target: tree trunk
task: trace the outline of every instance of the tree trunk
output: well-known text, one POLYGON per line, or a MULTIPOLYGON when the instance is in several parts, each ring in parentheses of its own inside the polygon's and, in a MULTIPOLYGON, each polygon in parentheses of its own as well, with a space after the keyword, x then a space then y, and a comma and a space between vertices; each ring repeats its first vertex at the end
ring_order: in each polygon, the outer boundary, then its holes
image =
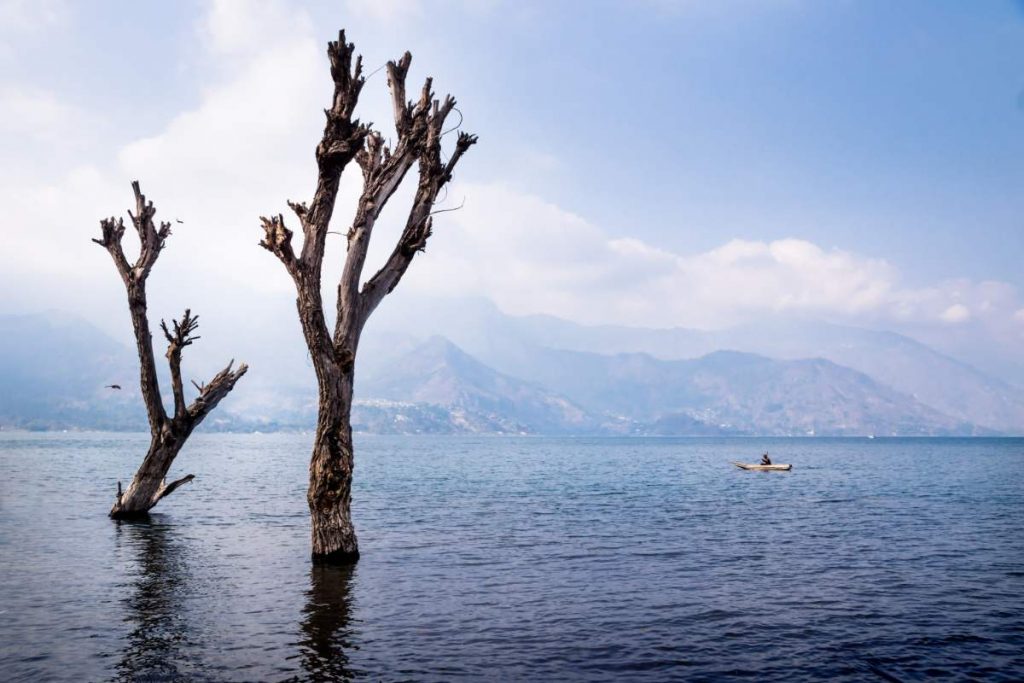
POLYGON ((154 439, 141 465, 136 472, 126 491, 117 498, 110 512, 110 517, 122 519, 142 517, 165 496, 182 484, 190 482, 194 475, 189 475, 168 485, 165 480, 167 474, 174 460, 184 443, 184 439, 175 439, 167 440, 158 437, 154 439))
POLYGON ((350 419, 352 399, 352 372, 334 366, 326 370, 322 387, 316 435, 310 464, 307 497, 311 518, 312 552, 317 561, 345 562, 357 559, 359 554, 357 538, 351 517, 350 504, 354 462, 350 419))
POLYGON ((359 558, 358 543, 350 513, 351 489, 354 462, 350 427, 347 419, 343 423, 318 428, 310 466, 310 476, 307 499, 311 515, 312 552, 316 559, 330 561, 349 561, 359 558))

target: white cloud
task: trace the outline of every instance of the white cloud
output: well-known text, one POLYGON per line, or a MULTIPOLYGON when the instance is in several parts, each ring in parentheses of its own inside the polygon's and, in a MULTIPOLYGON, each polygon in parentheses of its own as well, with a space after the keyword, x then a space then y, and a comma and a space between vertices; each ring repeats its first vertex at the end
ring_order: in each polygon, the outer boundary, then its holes
POLYGON ((507 311, 515 313, 547 313, 592 323, 619 323, 654 326, 722 327, 765 315, 782 314, 814 315, 857 322, 920 323, 961 323, 973 318, 973 312, 996 319, 1019 306, 1015 290, 1005 283, 956 280, 920 289, 902 287, 898 271, 884 260, 837 249, 825 249, 804 240, 782 239, 770 242, 735 240, 699 254, 676 254, 630 237, 612 238, 585 219, 537 197, 520 194, 501 184, 460 184, 455 194, 468 197, 464 210, 439 217, 428 253, 410 270, 410 286, 446 296, 468 292, 490 296, 507 311))
POLYGON ((304 36, 310 34, 312 24, 307 14, 292 8, 280 0, 264 0, 257 6, 248 0, 212 0, 199 25, 201 34, 206 38, 204 46, 216 55, 249 55, 278 48, 282 42, 287 43, 295 36, 304 36))
MULTIPOLYGON (((428 7, 432 10, 439 9, 435 6, 441 4, 441 0, 433 0, 429 3, 419 0, 346 0, 345 7, 349 14, 361 18, 367 18, 377 22, 393 26, 421 21, 428 7)), ((445 4, 456 5, 462 12, 481 13, 493 10, 503 0, 457 0, 445 4)))
MULTIPOLYGON (((153 279, 176 285, 166 290, 189 302, 200 296, 242 300, 268 289, 289 287, 279 263, 258 247, 260 214, 281 210, 287 197, 304 198, 315 182, 314 149, 331 87, 322 48, 313 37, 308 17, 300 12, 287 13, 285 5, 215 2, 200 28, 211 50, 210 62, 221 62, 225 53, 234 56, 211 78, 197 107, 173 117, 163 131, 92 159, 67 155, 65 132, 77 130, 78 113, 48 93, 8 87, 0 90, 0 134, 20 150, 25 160, 50 159, 44 178, 6 167, 0 197, 9 217, 0 267, 21 291, 4 293, 19 306, 107 309, 103 297, 116 304, 122 300, 108 258, 88 240, 98 234, 98 220, 105 216, 123 216, 133 200, 128 182, 136 178, 157 207, 159 220, 171 220, 174 232, 153 279), (237 25, 249 32, 250 47, 230 27, 237 25), (65 155, 54 164, 55 149, 65 155)), ((134 239, 129 229, 126 248, 132 258, 134 239)))
MULTIPOLYGON (((194 295, 251 301, 267 291, 290 292, 291 284, 278 262, 258 247, 258 215, 284 210, 284 199, 309 199, 316 179, 313 156, 331 86, 323 51, 307 15, 280 3, 256 4, 217 0, 199 26, 214 57, 230 55, 228 69, 207 85, 197 107, 174 116, 161 132, 122 147, 113 168, 83 165, 44 185, 12 184, 0 187, 0 199, 16 224, 33 226, 10 235, 0 268, 48 282, 100 283, 119 305, 118 284, 102 252, 88 243, 101 216, 121 214, 131 199, 128 181, 137 177, 158 208, 160 220, 182 219, 154 276, 178 283, 178 300, 194 295)), ((543 198, 518 192, 505 184, 462 182, 451 188, 447 208, 467 199, 463 210, 437 216, 433 241, 412 267, 400 292, 413 289, 435 294, 488 296, 511 313, 547 313, 585 322, 717 328, 768 315, 807 315, 886 325, 972 323, 999 320, 1024 326, 1024 311, 1014 288, 1004 283, 955 280, 921 288, 903 286, 897 269, 884 260, 794 239, 768 241, 732 240, 700 254, 676 253, 627 235, 610 235, 590 221, 543 198)), ((59 133, 70 109, 45 93, 2 91, 0 99, 14 105, 0 115, 0 127, 34 136, 59 133)), ((389 252, 401 223, 408 187, 392 200, 378 229, 367 272, 389 252)), ((388 121, 386 91, 381 77, 369 80, 359 115, 365 120, 388 121)), ((344 233, 360 175, 354 167, 345 177, 334 229, 344 233)), ((343 238, 332 237, 324 279, 330 289, 343 260, 343 238)), ((61 287, 58 305, 74 306, 77 298, 96 296, 87 286, 61 287)), ((553 162, 539 157, 534 164, 542 170, 553 162)), ((486 141, 471 154, 486 154, 486 141)), ((460 170, 473 168, 471 155, 460 170)))
POLYGON ((960 303, 949 306, 940 316, 941 320, 945 322, 955 324, 965 322, 971 319, 972 315, 970 309, 960 303))
POLYGON ((0 0, 0 35, 15 35, 47 28, 66 20, 68 13, 67 3, 63 0, 0 0))
POLYGON ((24 136, 47 141, 55 141, 79 124, 82 114, 75 108, 60 100, 52 93, 33 88, 19 87, 9 84, 0 84, 0 136, 13 138, 24 136))
POLYGON ((407 20, 420 18, 423 8, 421 0, 347 0, 346 7, 349 12, 357 16, 368 17, 381 22, 393 22, 399 19, 407 20))
POLYGON ((283 211, 286 198, 306 199, 314 187, 316 170, 312 152, 321 133, 323 104, 330 99, 331 83, 323 50, 313 36, 309 17, 278 3, 259 4, 217 0, 200 26, 216 61, 219 54, 233 57, 217 83, 206 87, 198 105, 173 117, 160 133, 127 144, 117 154, 117 166, 105 175, 108 185, 118 188, 120 200, 108 205, 104 212, 121 215, 132 200, 127 181, 137 179, 158 208, 158 219, 172 222, 173 233, 162 269, 172 270, 180 281, 216 278, 244 291, 257 292, 291 287, 286 275, 274 258, 259 248, 259 215, 283 211))

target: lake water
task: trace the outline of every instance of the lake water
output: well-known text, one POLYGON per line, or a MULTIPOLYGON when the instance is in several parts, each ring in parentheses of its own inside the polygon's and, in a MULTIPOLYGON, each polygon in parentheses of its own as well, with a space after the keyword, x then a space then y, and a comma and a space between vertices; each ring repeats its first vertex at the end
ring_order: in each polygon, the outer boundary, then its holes
POLYGON ((105 518, 119 478, 127 480, 148 443, 142 435, 0 433, 0 680, 13 681, 68 680, 452 680, 819 680, 1024 679, 1024 439, 603 439, 358 437, 354 509, 364 557, 351 570, 310 565, 305 488, 310 435, 194 435, 171 474, 196 473, 196 480, 160 504, 149 523, 116 523, 105 518), (728 464, 733 459, 755 460, 766 447, 779 462, 795 463, 792 473, 743 472, 728 464))

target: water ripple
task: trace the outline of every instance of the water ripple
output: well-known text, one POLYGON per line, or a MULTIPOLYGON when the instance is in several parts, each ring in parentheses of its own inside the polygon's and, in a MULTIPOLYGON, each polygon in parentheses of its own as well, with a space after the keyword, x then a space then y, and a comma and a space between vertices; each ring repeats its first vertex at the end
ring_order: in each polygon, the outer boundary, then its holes
POLYGON ((147 443, 142 436, 0 434, 0 678, 6 681, 69 680, 239 681, 430 680, 822 680, 1023 679, 1024 658, 1024 440, 774 440, 767 446, 798 465, 789 474, 740 472, 727 464, 741 448, 761 452, 750 440, 666 439, 365 438, 359 441, 355 506, 364 556, 355 568, 323 568, 310 565, 304 492, 309 435, 196 435, 180 458, 181 470, 196 473, 194 485, 167 500, 147 523, 115 524, 104 518, 117 478, 126 479, 147 443))

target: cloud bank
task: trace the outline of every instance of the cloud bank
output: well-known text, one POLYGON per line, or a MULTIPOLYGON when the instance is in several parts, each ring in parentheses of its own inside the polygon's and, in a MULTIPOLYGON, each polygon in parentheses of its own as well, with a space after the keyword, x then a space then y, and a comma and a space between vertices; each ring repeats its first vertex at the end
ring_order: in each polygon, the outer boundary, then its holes
POLYGON ((466 291, 485 293, 510 313, 548 313, 590 323, 613 323, 652 326, 724 327, 771 315, 806 315, 864 323, 958 325, 975 319, 998 324, 1014 322, 1020 302, 1012 285, 954 279, 921 288, 903 286, 899 271, 884 259, 821 246, 800 239, 782 238, 770 242, 733 239, 714 249, 697 254, 677 254, 627 236, 612 236, 582 217, 538 197, 522 194, 504 185, 462 183, 452 192, 468 198, 464 209, 444 216, 428 254, 409 275, 416 288, 451 295, 466 291))
MULTIPOLYGON (((258 215, 283 211, 285 199, 308 199, 315 182, 314 149, 331 89, 321 45, 305 12, 283 3, 253 4, 223 0, 211 3, 195 30, 217 70, 204 85, 197 105, 170 116, 164 128, 141 139, 123 141, 105 163, 82 159, 40 182, 37 174, 13 175, 0 194, 9 215, 0 267, 14 276, 0 282, 6 289, 30 283, 32 303, 84 310, 95 296, 110 297, 110 311, 118 311, 122 297, 104 254, 89 243, 100 217, 121 212, 130 203, 129 179, 139 178, 166 220, 182 218, 157 270, 178 285, 178 297, 220 298, 224 307, 271 293, 291 293, 291 284, 277 261, 258 248, 258 215)), ((776 315, 812 316, 883 327, 948 328, 968 326, 1009 339, 1024 340, 1024 304, 1008 283, 954 279, 919 287, 903 284, 898 269, 882 258, 781 236, 771 241, 731 239, 703 253, 676 253, 626 234, 610 235, 593 219, 563 208, 550 198, 527 193, 502 180, 474 181, 472 158, 466 161, 444 207, 453 208, 465 198, 464 208, 437 216, 434 237, 399 289, 430 294, 487 296, 511 314, 546 313, 588 323, 717 328, 776 315)), ((0 116, 0 136, 32 139, 34 157, 46 154, 73 109, 54 93, 0 82, 0 99, 17 115, 0 116)), ((366 276, 389 249, 401 222, 404 194, 397 195, 380 225, 366 276)), ((379 77, 367 82, 362 118, 389 122, 385 81, 379 77)), ((344 233, 360 178, 354 167, 346 176, 334 223, 344 233)), ((342 238, 331 242, 325 279, 328 292, 344 258, 342 238)), ((678 225, 666 229, 698 231, 712 226, 678 225)), ((487 154, 486 137, 473 155, 487 154)))

